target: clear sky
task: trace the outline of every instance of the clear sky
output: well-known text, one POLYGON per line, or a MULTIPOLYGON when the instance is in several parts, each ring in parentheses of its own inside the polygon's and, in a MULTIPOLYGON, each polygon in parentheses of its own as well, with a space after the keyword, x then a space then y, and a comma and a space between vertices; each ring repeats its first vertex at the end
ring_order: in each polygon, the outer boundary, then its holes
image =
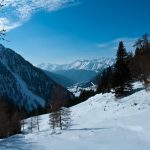
POLYGON ((127 49, 130 51, 132 50, 131 46, 135 40, 146 32, 150 34, 150 0, 31 0, 31 2, 28 0, 10 0, 12 1, 6 0, 6 6, 1 10, 0 19, 0 26, 2 26, 4 21, 5 26, 8 30, 6 38, 9 42, 2 42, 5 46, 13 49, 35 65, 45 62, 56 63, 67 63, 79 59, 90 59, 104 57, 114 57, 117 47, 118 42, 121 40, 125 41, 127 49))

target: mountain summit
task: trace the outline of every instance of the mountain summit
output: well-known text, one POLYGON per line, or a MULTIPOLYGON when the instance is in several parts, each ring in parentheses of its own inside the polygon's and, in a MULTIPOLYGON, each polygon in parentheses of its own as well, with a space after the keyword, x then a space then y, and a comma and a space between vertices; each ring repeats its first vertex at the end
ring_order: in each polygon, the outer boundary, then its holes
POLYGON ((114 59, 108 58, 99 58, 101 59, 85 60, 78 60, 73 62, 69 64, 64 64, 60 65, 47 63, 43 63, 38 65, 37 67, 42 68, 40 69, 51 71, 53 72, 61 70, 69 70, 73 69, 78 70, 82 70, 97 71, 95 72, 100 71, 105 68, 114 64, 114 59))

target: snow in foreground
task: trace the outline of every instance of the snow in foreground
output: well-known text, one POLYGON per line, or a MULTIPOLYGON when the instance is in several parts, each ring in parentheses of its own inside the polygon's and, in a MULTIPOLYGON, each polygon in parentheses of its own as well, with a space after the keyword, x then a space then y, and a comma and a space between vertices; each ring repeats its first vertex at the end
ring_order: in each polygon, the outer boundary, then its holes
POLYGON ((135 83, 135 93, 130 96, 124 98, 120 100, 116 101, 113 94, 106 94, 102 95, 100 94, 95 96, 91 98, 87 101, 71 108, 72 112, 72 116, 73 124, 71 128, 67 130, 61 131, 57 131, 57 133, 53 135, 48 125, 48 115, 41 116, 40 131, 39 133, 35 131, 33 134, 19 135, 8 138, 0 141, 0 150, 61 150, 99 150, 150 150, 150 93, 143 90, 140 83, 135 83))

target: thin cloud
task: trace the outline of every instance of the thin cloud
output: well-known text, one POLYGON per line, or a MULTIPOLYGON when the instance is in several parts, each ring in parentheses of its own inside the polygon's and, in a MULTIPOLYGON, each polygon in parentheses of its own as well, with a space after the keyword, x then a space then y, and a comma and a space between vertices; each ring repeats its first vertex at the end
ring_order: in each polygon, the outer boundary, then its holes
POLYGON ((21 25, 26 21, 29 20, 32 15, 37 11, 41 10, 54 11, 67 7, 74 5, 80 2, 78 1, 80 0, 6 0, 3 2, 4 6, 5 7, 1 8, 0 17, 0 28, 4 26, 5 26, 6 30, 10 30, 15 28, 21 25))
POLYGON ((117 50, 119 42, 122 41, 123 41, 125 46, 128 52, 129 51, 133 51, 134 49, 133 44, 134 46, 134 44, 137 39, 138 38, 128 38, 124 37, 122 38, 118 38, 111 41, 109 41, 105 43, 101 43, 97 44, 97 46, 100 50, 115 51, 117 50))

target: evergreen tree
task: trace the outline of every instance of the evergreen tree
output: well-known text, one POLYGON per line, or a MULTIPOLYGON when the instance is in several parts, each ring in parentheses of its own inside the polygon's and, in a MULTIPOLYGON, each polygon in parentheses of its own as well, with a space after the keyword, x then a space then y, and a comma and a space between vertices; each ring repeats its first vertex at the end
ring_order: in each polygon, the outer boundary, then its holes
POLYGON ((150 42, 148 34, 144 34, 142 38, 138 39, 138 40, 135 44, 136 49, 134 59, 134 67, 137 74, 137 79, 141 80, 144 84, 146 90, 150 89, 150 60, 149 62, 150 58, 150 42))
POLYGON ((122 41, 119 43, 119 47, 117 51, 117 56, 116 60, 115 69, 113 80, 113 85, 115 93, 116 98, 117 97, 120 97, 124 96, 130 92, 131 92, 132 88, 132 79, 129 67, 128 66, 127 61, 128 55, 124 46, 123 42, 122 41))
POLYGON ((0 138, 4 138, 15 134, 21 133, 21 125, 20 121, 21 121, 20 117, 21 117, 19 112, 17 110, 14 105, 5 99, 1 97, 0 98, 0 138))
POLYGON ((78 98, 78 102, 81 103, 79 102, 83 102, 89 98, 95 95, 95 94, 94 90, 90 89, 92 90, 84 90, 86 89, 82 90, 78 98))
POLYGON ((112 78, 113 74, 112 67, 108 67, 107 70, 107 74, 105 75, 107 75, 106 79, 107 77, 107 82, 106 91, 107 93, 111 92, 112 84, 112 78))
POLYGON ((112 80, 113 72, 111 67, 109 67, 103 71, 98 83, 97 92, 98 93, 103 93, 101 94, 108 93, 111 91, 112 85, 112 80))

